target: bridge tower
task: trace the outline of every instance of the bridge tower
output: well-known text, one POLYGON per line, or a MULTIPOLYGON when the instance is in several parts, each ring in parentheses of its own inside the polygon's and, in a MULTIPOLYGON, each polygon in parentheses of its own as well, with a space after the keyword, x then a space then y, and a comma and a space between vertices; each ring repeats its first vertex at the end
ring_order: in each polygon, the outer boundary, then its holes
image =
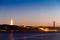
POLYGON ((55 27, 55 21, 53 21, 53 27, 55 27))

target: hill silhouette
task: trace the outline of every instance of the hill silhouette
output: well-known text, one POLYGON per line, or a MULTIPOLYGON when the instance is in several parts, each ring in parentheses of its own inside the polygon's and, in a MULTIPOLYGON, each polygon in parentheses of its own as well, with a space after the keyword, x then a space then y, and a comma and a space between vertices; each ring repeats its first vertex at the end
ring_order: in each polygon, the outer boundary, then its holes
POLYGON ((1 30, 5 31, 5 30, 9 32, 10 31, 15 31, 26 32, 36 32, 41 31, 37 29, 39 28, 33 28, 29 26, 25 27, 23 26, 11 25, 6 24, 2 24, 1 26, 0 24, 0 31, 3 31, 1 30))
MULTIPOLYGON (((8 24, 2 24, 2 25, 0 25, 0 31, 4 31, 5 32, 7 31, 7 32, 11 32, 12 30, 13 32, 17 32, 18 31, 18 32, 46 32, 40 29, 39 29, 39 27, 26 26, 25 28, 24 26, 17 26, 17 25, 8 25, 8 24)), ((49 29, 54 29, 54 27, 47 27, 47 28, 49 28, 49 29)), ((56 28, 60 30, 60 27, 56 28)), ((53 33, 54 31, 52 31, 53 33)), ((40 27, 41 28, 41 27, 40 27)), ((43 28, 44 28, 44 27, 43 28)), ((46 28, 46 27, 45 27, 46 28)), ((51 32, 51 31, 50 31, 51 32)))

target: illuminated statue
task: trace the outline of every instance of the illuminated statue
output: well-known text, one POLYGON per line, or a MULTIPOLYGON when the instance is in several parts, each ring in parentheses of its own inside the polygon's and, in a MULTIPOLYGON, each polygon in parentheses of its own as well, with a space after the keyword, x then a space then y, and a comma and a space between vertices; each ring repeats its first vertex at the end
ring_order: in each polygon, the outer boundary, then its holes
POLYGON ((13 19, 11 19, 11 25, 13 25, 13 19))

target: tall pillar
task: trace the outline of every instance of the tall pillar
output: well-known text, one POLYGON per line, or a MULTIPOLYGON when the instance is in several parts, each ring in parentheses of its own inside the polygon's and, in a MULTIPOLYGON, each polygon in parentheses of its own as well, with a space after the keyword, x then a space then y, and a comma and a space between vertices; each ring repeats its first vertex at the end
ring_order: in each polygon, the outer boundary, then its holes
POLYGON ((55 21, 53 21, 53 27, 55 27, 55 21))
POLYGON ((13 19, 11 19, 11 25, 13 25, 13 19))

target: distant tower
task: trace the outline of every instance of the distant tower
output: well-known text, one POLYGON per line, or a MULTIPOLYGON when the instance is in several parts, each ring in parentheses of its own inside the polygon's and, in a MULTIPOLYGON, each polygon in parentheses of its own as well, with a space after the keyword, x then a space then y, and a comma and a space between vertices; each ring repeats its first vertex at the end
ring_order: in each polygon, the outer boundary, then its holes
POLYGON ((11 25, 13 25, 13 19, 11 19, 11 25))
POLYGON ((53 27, 55 27, 55 21, 53 21, 53 27))

